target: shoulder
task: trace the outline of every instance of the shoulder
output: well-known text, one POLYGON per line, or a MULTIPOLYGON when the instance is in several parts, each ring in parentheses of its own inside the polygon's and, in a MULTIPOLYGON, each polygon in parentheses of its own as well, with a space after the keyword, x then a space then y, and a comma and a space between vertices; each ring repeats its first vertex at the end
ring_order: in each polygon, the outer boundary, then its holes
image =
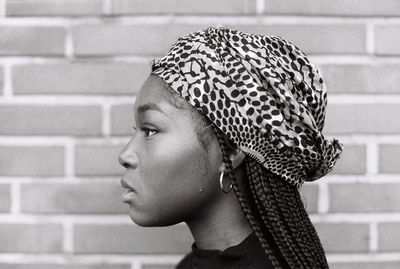
POLYGON ((191 268, 190 266, 193 260, 194 256, 192 252, 191 252, 184 257, 183 258, 176 266, 175 269, 182 269, 191 268))

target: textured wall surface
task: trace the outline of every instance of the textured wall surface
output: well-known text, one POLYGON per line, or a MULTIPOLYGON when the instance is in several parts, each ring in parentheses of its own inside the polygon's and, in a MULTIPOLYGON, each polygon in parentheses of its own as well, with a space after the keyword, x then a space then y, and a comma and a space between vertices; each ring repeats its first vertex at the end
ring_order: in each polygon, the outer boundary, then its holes
POLYGON ((227 26, 244 31, 282 36, 301 47, 321 69, 328 86, 328 109, 326 117, 325 133, 328 138, 336 137, 344 143, 345 150, 334 171, 317 183, 306 184, 303 190, 308 210, 326 249, 331 269, 375 268, 388 269, 400 268, 400 13, 400 0, 223 0, 214 1, 185 0, 0 0, 0 269, 66 268, 91 269, 169 269, 190 249, 192 239, 185 225, 162 228, 143 228, 131 223, 120 197, 119 176, 123 170, 117 163, 118 153, 131 134, 133 97, 149 72, 150 60, 163 54, 178 36, 210 26, 227 26))

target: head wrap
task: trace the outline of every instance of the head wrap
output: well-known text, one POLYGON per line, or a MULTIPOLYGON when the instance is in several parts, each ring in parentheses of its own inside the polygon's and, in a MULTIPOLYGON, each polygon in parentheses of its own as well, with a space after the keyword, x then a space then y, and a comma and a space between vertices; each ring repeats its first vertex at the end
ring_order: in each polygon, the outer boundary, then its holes
POLYGON ((342 152, 342 145, 335 139, 331 142, 325 139, 321 132, 324 126, 325 110, 327 103, 327 95, 324 81, 315 66, 311 64, 304 53, 294 45, 278 37, 244 33, 224 28, 211 28, 196 32, 179 39, 165 56, 153 62, 152 73, 157 75, 194 107, 200 111, 226 135, 236 146, 271 172, 296 187, 300 187, 304 181, 313 181, 329 173, 342 152))

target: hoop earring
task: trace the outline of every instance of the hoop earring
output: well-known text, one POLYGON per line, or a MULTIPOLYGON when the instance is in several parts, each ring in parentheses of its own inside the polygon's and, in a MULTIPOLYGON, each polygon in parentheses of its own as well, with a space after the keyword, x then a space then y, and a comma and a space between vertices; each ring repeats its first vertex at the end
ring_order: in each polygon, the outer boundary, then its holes
POLYGON ((224 176, 224 172, 221 172, 219 180, 221 191, 225 193, 229 193, 230 192, 232 188, 232 184, 230 182, 229 188, 230 189, 226 190, 223 183, 224 176))

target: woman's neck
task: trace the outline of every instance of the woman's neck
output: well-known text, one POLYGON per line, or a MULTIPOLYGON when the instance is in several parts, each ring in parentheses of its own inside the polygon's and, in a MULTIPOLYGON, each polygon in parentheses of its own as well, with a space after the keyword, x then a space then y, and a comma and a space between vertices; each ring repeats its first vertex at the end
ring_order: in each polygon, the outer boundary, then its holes
POLYGON ((203 213, 195 219, 186 222, 191 232, 197 247, 201 249, 224 250, 229 247, 236 245, 243 241, 248 235, 252 233, 252 230, 242 211, 238 200, 233 190, 229 194, 221 193, 221 198, 203 213))

